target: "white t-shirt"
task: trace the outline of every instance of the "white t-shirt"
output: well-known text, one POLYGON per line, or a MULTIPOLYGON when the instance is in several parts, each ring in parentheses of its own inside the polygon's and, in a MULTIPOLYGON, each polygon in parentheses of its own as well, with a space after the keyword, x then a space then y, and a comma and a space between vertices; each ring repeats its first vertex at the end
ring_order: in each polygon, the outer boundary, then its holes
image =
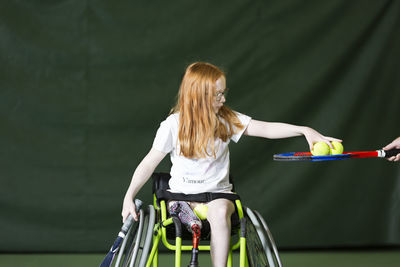
POLYGON ((159 151, 170 154, 172 165, 170 173, 171 177, 169 185, 172 192, 189 194, 193 194, 205 192, 231 192, 232 186, 229 182, 229 166, 230 166, 228 145, 231 139, 237 143, 250 122, 251 117, 235 112, 241 123, 244 127, 225 142, 218 138, 215 142, 216 158, 212 156, 204 158, 194 159, 187 158, 179 154, 180 150, 180 146, 178 138, 179 122, 179 113, 172 114, 165 120, 161 123, 153 143, 153 148, 159 151))

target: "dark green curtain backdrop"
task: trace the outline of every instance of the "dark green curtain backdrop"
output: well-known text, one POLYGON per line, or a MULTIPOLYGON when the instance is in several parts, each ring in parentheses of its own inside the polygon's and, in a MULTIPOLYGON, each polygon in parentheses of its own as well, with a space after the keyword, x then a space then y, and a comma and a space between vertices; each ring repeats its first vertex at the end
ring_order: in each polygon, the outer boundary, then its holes
MULTIPOLYGON (((298 0, 242 1, 102 1, 86 0, 52 1, 8 0, 0 2, 0 241, 0 251, 63 252, 88 252, 105 251, 119 229, 122 200, 135 167, 150 149, 156 130, 171 108, 185 67, 194 61, 207 61, 219 66, 227 72, 229 92, 227 105, 256 119, 310 126, 327 135, 343 139, 346 151, 380 149, 400 134, 400 34, 400 1, 391 0, 371 1, 302 1, 298 0)), ((237 189, 246 205, 262 213, 269 225, 280 248, 302 248, 400 246, 400 164, 380 159, 366 159, 319 163, 279 163, 272 160, 273 153, 308 150, 305 138, 274 140, 244 137, 239 143, 231 145, 231 170, 235 178, 237 189)), ((151 187, 148 182, 138 196, 151 204, 151 187)), ((169 172, 168 156, 156 170, 169 172)))

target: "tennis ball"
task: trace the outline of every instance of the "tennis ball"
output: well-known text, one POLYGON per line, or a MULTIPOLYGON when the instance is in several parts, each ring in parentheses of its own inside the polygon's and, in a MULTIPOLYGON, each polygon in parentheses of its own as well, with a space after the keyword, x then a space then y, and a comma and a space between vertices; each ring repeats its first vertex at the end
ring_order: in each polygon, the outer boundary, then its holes
POLYGON ((207 218, 208 206, 204 204, 200 204, 198 205, 194 208, 194 210, 195 214, 202 220, 208 219, 207 218))
POLYGON ((328 144, 324 142, 318 142, 313 145, 313 150, 311 151, 312 155, 316 156, 329 155, 330 153, 330 148, 328 144))
POLYGON ((333 147, 333 149, 331 149, 331 154, 333 155, 342 154, 344 149, 342 144, 341 143, 336 141, 332 141, 331 143, 333 147))

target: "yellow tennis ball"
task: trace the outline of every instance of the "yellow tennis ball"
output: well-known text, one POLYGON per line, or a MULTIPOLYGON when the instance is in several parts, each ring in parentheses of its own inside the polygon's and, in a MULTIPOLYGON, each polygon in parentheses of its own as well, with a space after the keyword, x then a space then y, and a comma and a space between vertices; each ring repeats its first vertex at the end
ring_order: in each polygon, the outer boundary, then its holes
POLYGON ((332 141, 331 143, 333 147, 333 149, 331 149, 331 154, 333 155, 342 154, 344 150, 342 143, 336 141, 332 141))
POLYGON ((198 205, 194 208, 194 210, 195 214, 202 220, 208 219, 207 218, 208 206, 204 204, 200 204, 198 205))
POLYGON ((330 148, 328 144, 324 142, 318 142, 314 144, 313 149, 311 152, 314 156, 330 155, 330 148))

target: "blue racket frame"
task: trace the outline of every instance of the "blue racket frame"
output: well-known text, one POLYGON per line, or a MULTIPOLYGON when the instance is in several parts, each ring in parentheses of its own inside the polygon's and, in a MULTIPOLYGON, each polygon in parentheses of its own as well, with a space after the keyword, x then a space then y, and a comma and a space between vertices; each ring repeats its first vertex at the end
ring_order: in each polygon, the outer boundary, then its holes
POLYGON ((301 155, 301 154, 297 152, 293 152, 291 153, 286 153, 276 154, 272 157, 276 161, 326 161, 339 160, 351 158, 351 155, 349 154, 327 155, 321 156, 314 156, 305 154, 301 155))

